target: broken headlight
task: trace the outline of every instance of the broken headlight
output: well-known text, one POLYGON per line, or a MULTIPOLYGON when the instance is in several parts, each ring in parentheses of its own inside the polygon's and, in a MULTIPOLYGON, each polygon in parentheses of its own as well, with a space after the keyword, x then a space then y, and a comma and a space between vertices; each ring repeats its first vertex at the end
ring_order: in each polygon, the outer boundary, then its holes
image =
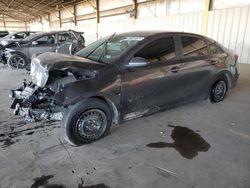
POLYGON ((44 87, 46 85, 49 75, 47 68, 42 66, 40 63, 39 59, 35 58, 33 58, 31 62, 31 70, 30 74, 32 78, 33 83, 38 86, 40 87, 44 87))

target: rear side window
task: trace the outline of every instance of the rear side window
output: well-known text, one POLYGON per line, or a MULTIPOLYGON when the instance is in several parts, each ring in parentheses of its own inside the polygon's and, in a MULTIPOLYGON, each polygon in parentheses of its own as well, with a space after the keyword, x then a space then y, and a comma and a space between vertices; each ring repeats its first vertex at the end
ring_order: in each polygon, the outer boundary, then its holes
POLYGON ((141 57, 147 59, 150 63, 154 63, 159 62, 171 60, 176 58, 175 47, 175 45, 173 37, 165 37, 156 40, 150 43, 150 44, 146 46, 135 55, 135 57, 141 57))
POLYGON ((70 38, 69 33, 59 33, 58 36, 58 41, 60 42, 64 42, 69 40, 70 38))
POLYGON ((205 41, 199 38, 195 37, 183 36, 182 38, 181 36, 182 49, 182 53, 184 57, 188 57, 199 56, 207 55, 208 54, 207 50, 207 46, 205 41))

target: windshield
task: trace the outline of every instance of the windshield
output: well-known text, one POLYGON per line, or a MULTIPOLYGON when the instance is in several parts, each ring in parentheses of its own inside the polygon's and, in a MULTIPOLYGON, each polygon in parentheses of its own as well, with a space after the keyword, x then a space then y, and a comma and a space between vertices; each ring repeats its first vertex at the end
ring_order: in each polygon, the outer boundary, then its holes
POLYGON ((41 35, 41 37, 44 32, 38 32, 33 34, 32 34, 22 40, 23 41, 25 41, 26 42, 31 40, 36 37, 41 35))
POLYGON ((113 36, 106 37, 95 42, 89 45, 88 46, 77 53, 75 55, 104 63, 112 63, 126 51, 130 48, 137 44, 138 42, 143 40, 145 38, 142 36, 134 36, 116 35, 118 36, 113 35, 113 36))

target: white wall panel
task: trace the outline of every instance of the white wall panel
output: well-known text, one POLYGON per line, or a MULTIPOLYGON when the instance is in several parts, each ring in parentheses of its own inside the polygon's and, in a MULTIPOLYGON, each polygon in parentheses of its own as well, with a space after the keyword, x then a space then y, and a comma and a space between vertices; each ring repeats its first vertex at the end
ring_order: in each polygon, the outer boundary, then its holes
POLYGON ((238 7, 240 8, 225 9, 210 11, 209 14, 208 26, 207 35, 208 36, 223 44, 225 46, 235 51, 239 56, 239 61, 242 63, 250 63, 249 55, 250 53, 250 40, 247 34, 250 33, 250 7, 238 7))
MULTIPOLYGON (((62 28, 60 28, 58 16, 58 11, 50 15, 51 24, 51 29, 76 29, 85 32, 86 44, 94 41, 99 38, 109 35, 115 32, 123 32, 135 30, 157 30, 180 31, 198 33, 198 34, 202 32, 203 11, 198 12, 204 4, 204 0, 162 0, 143 2, 146 0, 139 0, 138 11, 138 19, 133 19, 130 14, 130 8, 126 5, 132 5, 133 1, 129 0, 119 1, 121 0, 100 0, 100 8, 101 12, 100 23, 96 25, 95 10, 86 1, 76 5, 77 13, 78 17, 77 26, 68 18, 73 16, 66 10, 61 11, 62 18, 66 18, 66 21, 62 21, 62 28), (118 7, 123 7, 126 6, 127 12, 123 11, 118 7), (191 6, 191 10, 187 8, 191 6), (112 11, 113 8, 117 8, 112 11)), ((209 11, 206 35, 216 40, 225 46, 236 51, 238 53, 240 62, 245 63, 250 63, 250 37, 248 37, 248 33, 250 33, 250 8, 249 7, 244 7, 225 9, 221 9, 209 11)), ((47 21, 43 21, 43 31, 49 25, 44 26, 47 21)), ((94 6, 95 0, 89 0, 94 6)), ((73 11, 72 7, 69 7, 70 11, 73 11)))

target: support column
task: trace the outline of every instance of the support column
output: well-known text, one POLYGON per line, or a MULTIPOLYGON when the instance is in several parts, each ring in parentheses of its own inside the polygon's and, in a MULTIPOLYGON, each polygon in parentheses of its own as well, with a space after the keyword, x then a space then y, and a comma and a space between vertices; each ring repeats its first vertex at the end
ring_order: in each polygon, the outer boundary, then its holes
POLYGON ((51 26, 50 14, 47 15, 48 17, 49 28, 50 30, 51 26))
POLYGON ((205 35, 206 35, 207 31, 208 17, 211 6, 211 0, 205 0, 205 5, 203 14, 202 25, 202 34, 205 35))
POLYGON ((58 13, 59 13, 59 23, 61 29, 62 27, 61 14, 61 13, 60 9, 58 13))
POLYGON ((99 0, 96 0, 96 23, 98 24, 100 21, 99 8, 99 0))
POLYGON ((133 14, 134 19, 137 19, 137 11, 138 7, 137 0, 133 0, 133 10, 134 16, 133 14))
POLYGON ((3 20, 4 30, 6 30, 6 25, 4 17, 4 14, 2 18, 3 18, 3 20))
POLYGON ((77 12, 76 5, 75 4, 73 8, 74 10, 73 9, 74 13, 73 11, 74 16, 74 25, 77 26, 77 12))
POLYGON ((27 22, 25 20, 25 31, 27 31, 27 22))
POLYGON ((41 25, 41 29, 43 32, 43 25, 42 16, 39 17, 41 25))

